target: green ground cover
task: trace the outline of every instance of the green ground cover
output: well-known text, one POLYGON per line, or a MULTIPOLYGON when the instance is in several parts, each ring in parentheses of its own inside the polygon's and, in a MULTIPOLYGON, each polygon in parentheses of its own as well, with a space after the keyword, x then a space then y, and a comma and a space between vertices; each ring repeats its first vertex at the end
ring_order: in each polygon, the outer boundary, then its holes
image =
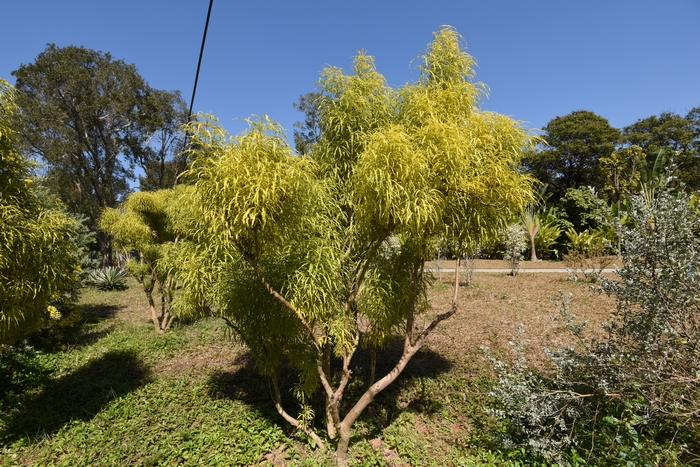
MULTIPOLYGON (((74 326, 26 342, 2 354, 2 377, 0 442, 2 465, 101 466, 122 465, 333 465, 332 455, 314 449, 303 435, 293 432, 273 408, 268 381, 259 375, 247 351, 229 341, 224 322, 211 318, 180 324, 163 336, 154 333, 144 295, 132 278, 126 291, 105 292, 86 288, 74 326)), ((530 275, 478 274, 473 284, 463 290, 461 313, 437 332, 402 375, 387 391, 381 393, 358 422, 349 452, 352 465, 503 465, 503 461, 518 466, 517 453, 499 451, 487 430, 493 422, 485 415, 490 372, 479 346, 486 345, 503 353, 519 321, 533 328, 533 341, 557 341, 561 336, 547 318, 555 312, 548 300, 561 287, 581 294, 582 314, 609 304, 583 287, 565 280, 565 275, 530 275)), ((447 274, 432 290, 436 303, 450 298, 450 279, 447 274)), ((400 348, 387 348, 383 364, 389 368, 400 355, 400 348)), ((349 395, 362 391, 366 375, 358 375, 349 395)), ((321 399, 316 418, 322 423, 321 399)))

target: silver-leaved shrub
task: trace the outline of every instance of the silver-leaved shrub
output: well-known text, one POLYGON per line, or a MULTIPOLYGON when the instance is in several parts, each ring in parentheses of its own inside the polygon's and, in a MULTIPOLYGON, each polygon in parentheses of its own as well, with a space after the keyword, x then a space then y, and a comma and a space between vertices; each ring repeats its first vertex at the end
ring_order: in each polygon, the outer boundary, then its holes
POLYGON ((633 198, 629 226, 621 228, 624 267, 612 278, 598 274, 596 289, 616 298, 616 307, 608 323, 604 324, 604 338, 586 338, 582 332, 585 323, 577 323, 569 311, 569 296, 562 295, 561 319, 576 338, 577 346, 545 351, 552 363, 549 372, 529 368, 519 340, 513 344, 520 358, 513 365, 491 358, 499 378, 491 393, 494 403, 491 413, 505 422, 505 430, 498 435, 504 445, 525 450, 551 464, 566 465, 683 465, 700 460, 700 237, 700 213, 692 197, 684 192, 674 192, 667 188, 654 197, 651 193, 633 198))

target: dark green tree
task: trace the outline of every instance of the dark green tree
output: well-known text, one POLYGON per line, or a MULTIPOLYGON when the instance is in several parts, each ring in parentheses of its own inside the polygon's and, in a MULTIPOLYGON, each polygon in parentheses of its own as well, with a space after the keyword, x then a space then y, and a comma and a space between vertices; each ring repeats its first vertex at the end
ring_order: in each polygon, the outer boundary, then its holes
POLYGON ((700 106, 692 108, 686 116, 686 120, 688 120, 693 137, 692 142, 692 147, 696 154, 696 156, 700 154, 700 106))
POLYGON ((587 229, 593 230, 603 226, 609 213, 606 203, 596 195, 595 191, 587 187, 582 187, 578 188, 569 188, 560 200, 558 204, 564 212, 566 220, 572 224, 573 228, 576 232, 581 232, 587 229))
POLYGON ((544 129, 543 139, 547 144, 541 146, 539 150, 530 154, 525 163, 526 167, 541 181, 549 185, 555 200, 561 198, 568 188, 576 188, 584 186, 592 186, 601 191, 603 184, 599 168, 599 159, 611 155, 620 141, 620 131, 609 124, 608 120, 589 111, 579 110, 562 117, 557 117, 550 121, 544 129))
POLYGON ((103 261, 107 262, 111 257, 111 241, 109 236, 99 231, 97 221, 103 207, 114 207, 129 191, 129 181, 134 179, 134 169, 139 162, 150 169, 155 153, 160 152, 150 146, 159 123, 161 109, 171 102, 175 109, 178 102, 177 96, 153 91, 139 74, 134 66, 112 58, 111 54, 75 46, 60 48, 50 43, 33 63, 21 66, 12 73, 15 77, 22 124, 17 126, 23 149, 29 156, 36 157, 45 163, 47 184, 61 199, 71 211, 85 215, 88 219, 89 226, 96 234, 103 261), (167 98, 165 102, 158 102, 160 98, 167 98))
POLYGON ((318 141, 321 135, 321 130, 320 123, 321 115, 319 107, 319 99, 322 95, 317 92, 310 92, 299 97, 299 102, 293 103, 294 108, 298 111, 304 113, 305 117, 304 121, 294 123, 294 138, 295 148, 298 154, 309 154, 313 145, 318 141))
POLYGON ((182 153, 185 145, 185 136, 184 125, 188 119, 187 105, 179 91, 170 92, 159 90, 151 90, 148 97, 149 121, 144 122, 144 129, 147 135, 147 144, 138 162, 145 175, 139 175, 140 191, 152 191, 165 189, 173 187, 176 183, 178 175, 185 169, 186 162, 185 157, 182 153))
POLYGON ((700 109, 695 108, 685 117, 672 112, 666 112, 639 120, 623 129, 623 140, 627 144, 640 146, 646 154, 653 158, 661 151, 665 152, 666 156, 673 159, 677 166, 675 176, 690 189, 700 189, 700 168, 697 163, 700 137, 700 109))

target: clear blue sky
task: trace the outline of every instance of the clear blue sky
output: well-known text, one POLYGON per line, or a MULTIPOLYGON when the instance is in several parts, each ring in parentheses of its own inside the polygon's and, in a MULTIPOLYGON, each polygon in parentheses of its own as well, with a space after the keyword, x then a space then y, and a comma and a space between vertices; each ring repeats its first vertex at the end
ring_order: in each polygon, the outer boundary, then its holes
MULTIPOLYGON (((504 113, 524 122, 529 129, 542 127, 553 118, 581 109, 593 111, 619 128, 667 110, 683 114, 700 104, 700 1, 694 0, 484 1, 455 0, 403 1, 362 0, 344 1, 252 1, 214 0, 194 110, 214 113, 232 133, 244 127, 234 119, 265 113, 280 122, 291 134, 293 123, 303 118, 291 105, 300 95, 312 90, 321 70, 330 64, 348 70, 352 57, 360 48, 375 56, 378 70, 395 86, 417 78, 410 62, 432 41, 432 33, 445 23, 453 26, 466 38, 469 53, 478 61, 477 79, 489 85, 491 93, 483 108, 504 113)), ((51 42, 59 46, 78 45, 106 52, 135 65, 152 87, 169 90, 180 89, 189 105, 209 0, 122 0, 113 2, 96 0, 23 0, 3 3, 0 33, 0 76, 14 83, 10 72, 31 61, 51 42)))

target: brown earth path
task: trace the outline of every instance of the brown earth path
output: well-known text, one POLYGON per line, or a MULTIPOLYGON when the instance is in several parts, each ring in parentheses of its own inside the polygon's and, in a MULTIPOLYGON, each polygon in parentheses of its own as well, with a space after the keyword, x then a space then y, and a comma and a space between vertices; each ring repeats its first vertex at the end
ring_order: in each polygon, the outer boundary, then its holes
MULTIPOLYGON (((575 268, 572 264, 564 261, 553 261, 540 260, 536 261, 521 261, 518 273, 560 273, 567 272, 567 269, 571 269, 575 268)), ((473 270, 475 272, 510 273, 511 269, 506 261, 502 260, 474 259, 473 270)), ((436 261, 425 262, 426 269, 435 272, 443 272, 447 273, 454 272, 456 264, 455 260, 441 260, 439 263, 436 261)), ((604 266, 601 272, 610 273, 615 272, 615 267, 617 262, 615 257, 611 257, 600 262, 586 264, 585 269, 588 273, 594 270, 601 270, 600 265, 604 266)), ((463 271, 468 268, 464 261, 461 265, 463 271)))

